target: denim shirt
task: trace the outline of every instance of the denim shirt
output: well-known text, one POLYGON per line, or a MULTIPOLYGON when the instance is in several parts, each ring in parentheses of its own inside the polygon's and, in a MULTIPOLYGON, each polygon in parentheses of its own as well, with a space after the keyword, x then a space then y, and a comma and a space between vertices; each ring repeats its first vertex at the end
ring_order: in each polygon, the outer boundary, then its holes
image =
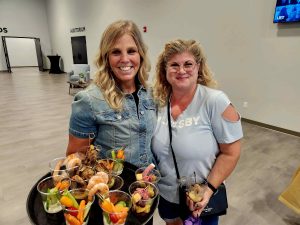
POLYGON ((124 99, 123 104, 123 110, 119 112, 110 108, 103 96, 100 90, 94 83, 85 90, 81 91, 75 95, 72 105, 72 111, 70 121, 69 133, 78 138, 93 138, 93 145, 100 145, 101 148, 100 155, 105 156, 107 150, 124 146, 127 146, 125 150, 125 156, 127 161, 138 167, 146 166, 153 162, 153 156, 150 147, 154 129, 156 122, 156 108, 150 93, 141 85, 137 94, 139 99, 138 110, 132 94, 127 94, 124 99))

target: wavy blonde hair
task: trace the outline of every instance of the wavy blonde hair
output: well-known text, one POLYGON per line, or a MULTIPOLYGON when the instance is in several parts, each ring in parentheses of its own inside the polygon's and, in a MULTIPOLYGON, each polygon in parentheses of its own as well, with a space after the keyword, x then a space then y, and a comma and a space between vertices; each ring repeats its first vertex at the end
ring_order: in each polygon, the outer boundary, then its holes
POLYGON ((158 61, 156 65, 156 72, 154 80, 153 93, 154 98, 157 104, 161 107, 165 106, 167 104, 168 98, 171 92, 172 88, 166 78, 166 67, 168 62, 175 54, 179 54, 184 52, 188 52, 192 54, 196 62, 200 64, 198 75, 197 83, 208 87, 215 88, 217 83, 213 78, 213 74, 209 67, 203 50, 199 43, 194 40, 188 40, 176 39, 178 40, 173 40, 166 43, 164 48, 158 58, 158 61))
POLYGON ((150 66, 149 60, 147 56, 147 47, 144 42, 141 34, 137 26, 133 21, 127 20, 119 20, 109 25, 106 29, 103 34, 100 42, 99 51, 96 57, 95 63, 98 69, 95 74, 95 78, 94 82, 102 91, 104 97, 107 102, 111 108, 120 111, 123 109, 124 94, 118 86, 114 78, 114 74, 111 69, 109 63, 109 54, 117 40, 125 34, 131 35, 137 46, 140 57, 140 66, 137 78, 140 83, 147 89, 147 81, 149 76, 150 66))

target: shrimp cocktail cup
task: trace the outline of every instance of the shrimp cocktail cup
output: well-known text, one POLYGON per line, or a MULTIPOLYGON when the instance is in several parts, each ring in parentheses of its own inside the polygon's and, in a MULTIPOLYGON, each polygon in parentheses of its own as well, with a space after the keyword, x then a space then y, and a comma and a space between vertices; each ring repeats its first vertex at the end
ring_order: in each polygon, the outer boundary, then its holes
POLYGON ((95 198, 94 195, 90 201, 88 198, 89 189, 84 189, 80 188, 64 192, 62 197, 61 197, 60 201, 64 208, 64 214, 65 220, 67 225, 86 225, 88 224, 89 216, 90 209, 95 198))
POLYGON ((150 211, 153 203, 158 194, 158 188, 153 184, 149 182, 143 181, 137 181, 132 183, 129 187, 129 193, 130 193, 133 205, 132 209, 134 213, 140 216, 144 216, 148 214, 150 211))
POLYGON ((62 207, 59 200, 60 200, 62 192, 70 187, 70 179, 67 177, 60 175, 56 175, 58 176, 50 176, 40 181, 37 186, 37 189, 41 196, 44 208, 47 213, 56 213, 62 210, 62 207))
POLYGON ((104 225, 121 225, 125 224, 128 214, 129 209, 130 209, 132 204, 130 195, 122 191, 118 190, 112 190, 114 191, 109 191, 109 193, 108 198, 104 198, 99 200, 99 204, 103 212, 103 221, 104 225))
POLYGON ((76 173, 79 168, 80 159, 78 158, 68 159, 68 157, 61 157, 53 159, 49 163, 49 168, 52 176, 60 175, 67 176, 71 177, 76 174, 76 173))

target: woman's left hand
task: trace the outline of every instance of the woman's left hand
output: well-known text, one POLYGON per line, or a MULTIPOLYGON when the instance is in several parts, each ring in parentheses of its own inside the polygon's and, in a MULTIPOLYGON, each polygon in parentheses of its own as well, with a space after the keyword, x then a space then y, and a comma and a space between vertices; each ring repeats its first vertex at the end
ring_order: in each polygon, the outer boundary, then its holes
POLYGON ((196 218, 199 217, 206 206, 208 204, 209 200, 213 194, 213 192, 208 188, 206 188, 205 192, 204 192, 202 200, 198 202, 195 202, 190 199, 188 195, 187 196, 187 204, 189 208, 190 211, 192 211, 192 215, 196 218))

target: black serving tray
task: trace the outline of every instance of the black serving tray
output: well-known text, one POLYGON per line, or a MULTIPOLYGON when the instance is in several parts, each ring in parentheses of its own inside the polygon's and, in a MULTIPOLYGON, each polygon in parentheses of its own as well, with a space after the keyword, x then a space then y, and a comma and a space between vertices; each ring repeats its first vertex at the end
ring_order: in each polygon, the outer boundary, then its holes
MULTIPOLYGON (((54 214, 49 214, 45 211, 43 206, 41 197, 37 190, 37 185, 40 181, 46 177, 50 176, 50 172, 45 175, 38 181, 35 184, 32 188, 28 196, 26 205, 27 213, 32 224, 37 225, 65 225, 65 220, 62 211, 58 213, 54 214)), ((153 204, 151 208, 150 213, 145 216, 141 217, 134 214, 130 212, 127 219, 125 225, 143 225, 147 223, 153 216, 154 212, 158 205, 159 199, 159 194, 153 204)), ((128 193, 128 189, 130 184, 135 181, 135 170, 138 168, 129 163, 125 162, 123 171, 120 176, 124 179, 124 184, 121 190, 128 193)), ((91 208, 88 225, 103 225, 103 220, 102 211, 98 203, 98 199, 96 198, 91 208)))

